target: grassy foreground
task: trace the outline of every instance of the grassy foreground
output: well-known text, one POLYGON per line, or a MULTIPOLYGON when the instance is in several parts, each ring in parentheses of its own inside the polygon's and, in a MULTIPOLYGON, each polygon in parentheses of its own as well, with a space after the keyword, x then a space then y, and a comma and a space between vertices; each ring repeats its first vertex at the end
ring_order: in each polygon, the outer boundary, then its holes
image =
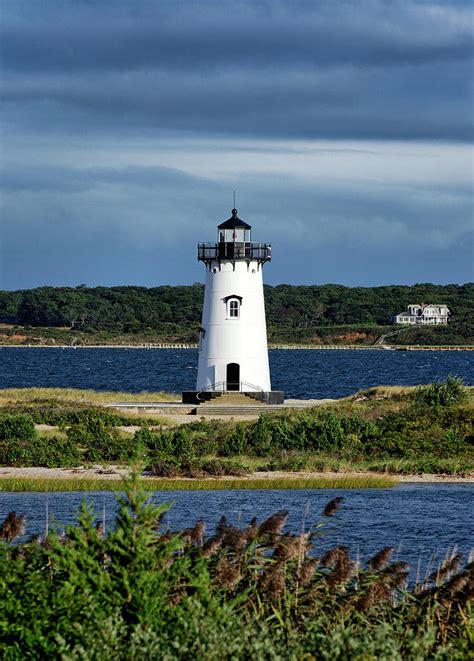
MULTIPOLYGON (((289 490, 314 489, 350 489, 383 488, 394 487, 397 483, 396 478, 388 476, 346 476, 342 475, 335 477, 282 478, 212 479, 162 479, 144 478, 143 483, 147 489, 157 491, 184 490, 226 490, 247 489, 254 490, 285 489, 289 490)), ((120 491, 124 488, 121 480, 87 479, 9 478, 0 478, 0 491, 16 492, 73 491, 120 491)))
POLYGON ((63 536, 52 530, 45 539, 33 538, 21 544, 14 541, 26 531, 24 517, 12 511, 0 525, 0 654, 3 659, 47 658, 76 659, 195 659, 199 661, 243 660, 270 661, 276 660, 423 659, 465 660, 471 656, 473 635, 472 602, 474 595, 474 563, 463 564, 462 553, 451 553, 421 581, 413 584, 409 564, 393 556, 394 547, 381 548, 373 557, 354 559, 348 546, 324 547, 324 532, 337 521, 343 499, 339 497, 328 502, 317 521, 308 520, 296 534, 285 530, 289 512, 279 511, 263 521, 253 520, 239 529, 222 517, 215 530, 208 535, 203 521, 175 533, 162 526, 167 505, 154 505, 133 476, 121 485, 120 507, 113 525, 107 530, 85 503, 75 526, 68 526, 63 536))

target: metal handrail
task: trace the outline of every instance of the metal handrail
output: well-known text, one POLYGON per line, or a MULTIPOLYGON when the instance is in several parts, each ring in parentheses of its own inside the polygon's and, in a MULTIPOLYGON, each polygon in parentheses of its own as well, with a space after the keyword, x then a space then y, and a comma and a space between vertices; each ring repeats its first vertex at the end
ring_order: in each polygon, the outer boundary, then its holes
MULTIPOLYGON (((219 381, 203 388, 197 393, 196 392, 196 397, 199 401, 203 401, 201 397, 201 394, 207 391, 216 391, 218 390, 218 386, 225 386, 225 381, 219 381)), ((222 392, 224 392, 226 388, 222 387, 222 392)))
POLYGON ((242 381, 241 384, 241 390, 243 390, 243 385, 249 386, 255 390, 257 392, 263 393, 262 394, 262 401, 266 401, 269 397, 268 392, 264 391, 264 389, 248 382, 242 381))
MULTIPOLYGON (((218 386, 223 386, 225 386, 226 382, 224 381, 220 381, 215 383, 214 383, 201 389, 200 392, 209 391, 219 390, 218 386)), ((220 390, 225 391, 224 387, 220 390)))
POLYGON ((243 390, 243 385, 248 386, 254 390, 260 392, 264 392, 263 388, 260 387, 255 385, 248 382, 242 381, 240 385, 241 385, 241 390, 243 390))

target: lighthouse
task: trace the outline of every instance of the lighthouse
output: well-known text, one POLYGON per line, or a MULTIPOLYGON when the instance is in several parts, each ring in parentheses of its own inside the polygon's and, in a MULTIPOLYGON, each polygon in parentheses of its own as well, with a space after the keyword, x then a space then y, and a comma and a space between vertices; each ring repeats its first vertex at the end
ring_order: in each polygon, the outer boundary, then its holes
POLYGON ((216 243, 198 243, 198 260, 204 263, 206 269, 205 292, 201 327, 199 331, 199 353, 196 392, 183 393, 183 401, 203 402, 226 393, 239 392, 262 403, 278 404, 283 402, 283 392, 271 390, 263 288, 263 265, 271 260, 272 253, 270 244, 252 242, 251 225, 239 218, 237 210, 233 208, 231 217, 217 227, 216 243))

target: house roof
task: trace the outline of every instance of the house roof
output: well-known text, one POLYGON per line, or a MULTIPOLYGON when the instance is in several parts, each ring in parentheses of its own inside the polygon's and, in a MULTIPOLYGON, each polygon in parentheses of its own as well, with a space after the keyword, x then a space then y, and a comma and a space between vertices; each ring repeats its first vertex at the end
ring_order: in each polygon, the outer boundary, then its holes
POLYGON ((425 308, 430 307, 445 309, 447 308, 447 304, 429 303, 424 303, 420 304, 409 304, 407 307, 411 308, 415 308, 424 310, 425 308))
POLYGON ((406 310, 396 315, 396 317, 404 316, 408 316, 415 317, 424 316, 427 308, 435 308, 435 314, 438 314, 442 315, 443 311, 449 314, 449 309, 447 305, 443 304, 426 304, 422 303, 421 305, 417 304, 409 304, 406 310), (413 313, 409 311, 412 309, 413 313))
POLYGON ((251 226, 237 216, 237 211, 234 207, 232 210, 232 217, 227 220, 219 225, 218 224, 218 229, 232 229, 236 228, 251 229, 251 226))

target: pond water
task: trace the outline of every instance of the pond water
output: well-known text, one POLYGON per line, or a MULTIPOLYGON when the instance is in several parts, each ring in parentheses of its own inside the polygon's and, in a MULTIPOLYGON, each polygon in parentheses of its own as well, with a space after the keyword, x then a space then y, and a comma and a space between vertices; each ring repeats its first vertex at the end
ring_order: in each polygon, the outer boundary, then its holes
MULTIPOLYGON (((173 503, 164 520, 164 526, 176 530, 193 525, 200 517, 205 521, 209 535, 223 514, 233 523, 244 525, 256 515, 259 521, 283 508, 290 512, 286 529, 295 532, 309 529, 321 520, 321 514, 326 503, 338 494, 344 497, 343 507, 337 518, 326 518, 322 536, 317 540, 315 552, 334 544, 348 544, 353 557, 365 560, 384 546, 395 546, 397 558, 407 561, 412 565, 413 579, 418 571, 422 577, 431 566, 444 558, 446 553, 455 548, 463 552, 467 560, 474 544, 473 513, 474 486, 467 484, 401 484, 391 489, 352 490, 324 489, 287 491, 283 490, 173 491, 152 493, 154 502, 173 503)), ((92 505, 100 520, 105 512, 106 528, 111 529, 117 507, 117 495, 110 492, 12 493, 0 491, 0 520, 11 510, 27 513, 27 535, 44 532, 46 510, 59 527, 74 522, 78 507, 84 498, 92 505)))

